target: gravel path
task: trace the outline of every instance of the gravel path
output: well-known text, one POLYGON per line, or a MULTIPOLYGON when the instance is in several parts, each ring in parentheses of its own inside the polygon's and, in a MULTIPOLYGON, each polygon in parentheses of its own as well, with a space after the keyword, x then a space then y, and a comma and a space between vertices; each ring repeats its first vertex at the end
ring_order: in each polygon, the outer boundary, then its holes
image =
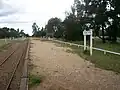
POLYGON ((42 83, 37 87, 32 88, 31 90, 120 90, 120 75, 116 75, 115 73, 97 68, 94 67, 94 65, 87 61, 86 61, 77 55, 75 54, 65 52, 65 48, 61 47, 57 47, 54 43, 48 42, 44 42, 37 40, 32 40, 32 47, 30 52, 31 63, 33 63, 35 67, 33 68, 31 72, 33 73, 37 73, 41 75, 45 76, 45 77, 42 83))

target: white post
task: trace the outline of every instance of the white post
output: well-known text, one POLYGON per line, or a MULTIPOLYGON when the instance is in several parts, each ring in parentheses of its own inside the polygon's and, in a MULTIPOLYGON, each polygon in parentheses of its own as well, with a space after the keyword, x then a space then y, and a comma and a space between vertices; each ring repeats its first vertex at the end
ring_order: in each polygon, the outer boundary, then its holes
POLYGON ((92 31, 91 29, 90 41, 90 54, 92 57, 92 31))
POLYGON ((84 52, 86 49, 86 35, 84 35, 84 52))

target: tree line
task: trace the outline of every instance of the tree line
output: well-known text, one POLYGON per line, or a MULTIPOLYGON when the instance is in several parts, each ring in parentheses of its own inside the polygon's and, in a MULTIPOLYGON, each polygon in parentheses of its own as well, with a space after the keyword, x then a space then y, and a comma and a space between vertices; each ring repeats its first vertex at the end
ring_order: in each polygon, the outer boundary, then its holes
POLYGON ((83 32, 84 30, 88 30, 92 29, 95 37, 99 37, 102 41, 104 43, 107 41, 112 42, 116 42, 118 37, 120 37, 120 0, 74 0, 74 4, 71 7, 71 11, 68 12, 67 10, 65 13, 66 17, 65 18, 63 21, 59 18, 56 17, 54 18, 49 19, 47 25, 46 25, 44 30, 41 33, 44 31, 44 33, 53 33, 53 36, 57 38, 62 38, 68 40, 83 40, 83 32))
POLYGON ((19 30, 19 27, 16 31, 14 28, 2 27, 4 28, 0 28, 0 38, 12 38, 12 37, 16 38, 24 36, 25 38, 25 36, 28 37, 29 35, 24 33, 24 30, 19 30))

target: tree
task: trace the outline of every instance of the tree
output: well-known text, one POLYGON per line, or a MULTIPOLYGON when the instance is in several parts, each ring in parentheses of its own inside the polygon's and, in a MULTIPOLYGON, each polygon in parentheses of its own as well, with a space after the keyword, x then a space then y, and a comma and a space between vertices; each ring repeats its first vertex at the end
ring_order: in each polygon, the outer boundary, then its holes
POLYGON ((42 37, 46 36, 46 32, 44 28, 42 27, 41 31, 40 32, 40 36, 42 37))
POLYGON ((15 30, 14 28, 2 27, 4 28, 0 28, 0 38, 8 38, 13 37, 17 38, 20 37, 21 33, 23 37, 25 35, 24 30, 21 30, 19 33, 19 29, 15 30))
POLYGON ((3 31, 3 28, 0 28, 0 38, 2 38, 9 37, 8 33, 7 29, 8 31, 8 28, 5 29, 5 27, 3 31))
POLYGON ((106 31, 108 36, 109 36, 109 40, 113 42, 116 42, 119 30, 120 16, 119 18, 120 10, 119 12, 120 7, 120 5, 119 7, 120 1, 118 0, 86 0, 84 1, 89 1, 88 7, 89 5, 88 12, 89 13, 94 14, 94 16, 95 16, 93 20, 94 22, 94 30, 96 26, 98 28, 99 28, 98 30, 100 31, 101 29, 102 33, 102 38, 104 44, 105 41, 105 36, 104 38, 106 31))
POLYGON ((85 19, 83 19, 83 8, 82 10, 83 6, 82 4, 82 8, 81 5, 80 1, 77 0, 77 2, 76 0, 73 6, 71 6, 71 12, 67 12, 65 20, 63 21, 65 30, 64 35, 65 39, 70 40, 83 40, 83 34, 82 33, 85 27, 85 19), (80 9, 79 6, 81 7, 80 9), (77 15, 76 13, 77 11, 77 15))
POLYGON ((37 32, 38 34, 40 27, 39 29, 38 25, 34 22, 32 26, 33 32, 32 30, 33 36, 37 36, 37 32))
POLYGON ((102 41, 104 44, 108 39, 111 42, 115 42, 117 41, 117 37, 120 37, 120 0, 74 0, 74 4, 71 7, 71 12, 65 12, 66 16, 65 20, 61 23, 59 24, 58 25, 59 21, 57 18, 53 18, 49 19, 48 24, 46 26, 48 32, 54 33, 55 38, 56 37, 63 36, 65 39, 70 40, 83 40, 83 36, 82 34, 83 30, 87 30, 92 29, 94 35, 99 37, 102 41), (64 28, 63 29, 63 31, 61 31, 62 29, 57 30, 59 26, 64 28), (109 38, 106 38, 106 36, 109 36, 109 38), (61 33, 61 32, 62 32, 62 36, 61 33))
MULTIPOLYGON (((77 20, 78 20, 82 23, 83 21, 83 26, 81 26, 85 29, 88 28, 91 29, 89 28, 93 29, 93 32, 97 34, 94 35, 98 35, 98 38, 99 36, 102 40, 104 44, 105 42, 105 33, 110 30, 108 30, 108 26, 110 26, 109 28, 111 27, 112 28, 110 23, 109 20, 112 19, 113 19, 114 22, 112 23, 115 23, 115 24, 113 24, 115 29, 116 30, 112 29, 111 28, 112 32, 113 30, 112 37, 114 37, 114 41, 116 41, 117 33, 116 35, 117 31, 117 26, 114 25, 118 25, 117 21, 116 24, 115 21, 116 21, 115 16, 116 18, 117 14, 115 14, 118 9, 117 10, 115 10, 116 6, 117 8, 120 6, 118 5, 119 1, 117 0, 85 0, 79 1, 81 0, 75 0, 75 4, 74 5, 76 6, 77 14, 77 20), (111 8, 114 9, 114 13, 113 12, 113 10, 109 9, 109 7, 113 7, 111 8), (99 34, 100 30, 102 33, 102 34, 100 37, 99 34), (111 15, 112 17, 110 17, 110 13, 112 10, 112 15, 111 15), (113 16, 114 18, 112 18, 113 16), (89 23, 89 27, 88 25, 89 23), (84 28, 85 26, 86 28, 84 28)), ((118 22, 118 18, 117 16, 117 20, 118 22)))
POLYGON ((29 34, 25 34, 26 37, 29 37, 29 34))
POLYGON ((118 35, 119 37, 119 34, 118 34, 120 31, 120 15, 119 17, 120 13, 120 10, 119 12, 120 8, 120 1, 118 0, 110 0, 109 3, 110 4, 110 8, 108 12, 106 13, 111 20, 112 20, 111 23, 110 27, 111 29, 110 28, 112 35, 111 34, 112 40, 112 42, 116 42, 117 38, 118 35))
POLYGON ((25 35, 24 30, 21 30, 19 34, 20 34, 20 37, 22 37, 26 36, 26 33, 25 35))
POLYGON ((48 24, 46 25, 47 33, 53 33, 55 37, 61 37, 62 35, 61 29, 63 28, 61 28, 62 26, 61 22, 62 23, 61 21, 62 20, 56 17, 54 18, 52 18, 48 20, 48 24), (57 36, 57 33, 60 32, 59 34, 61 35, 57 36))

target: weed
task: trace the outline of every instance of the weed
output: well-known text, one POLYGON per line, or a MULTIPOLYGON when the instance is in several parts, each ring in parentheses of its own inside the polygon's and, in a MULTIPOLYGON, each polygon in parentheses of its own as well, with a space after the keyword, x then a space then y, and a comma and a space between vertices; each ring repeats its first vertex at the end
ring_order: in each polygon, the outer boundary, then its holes
POLYGON ((29 77, 29 87, 31 87, 39 85, 42 81, 42 76, 30 74, 29 77))

